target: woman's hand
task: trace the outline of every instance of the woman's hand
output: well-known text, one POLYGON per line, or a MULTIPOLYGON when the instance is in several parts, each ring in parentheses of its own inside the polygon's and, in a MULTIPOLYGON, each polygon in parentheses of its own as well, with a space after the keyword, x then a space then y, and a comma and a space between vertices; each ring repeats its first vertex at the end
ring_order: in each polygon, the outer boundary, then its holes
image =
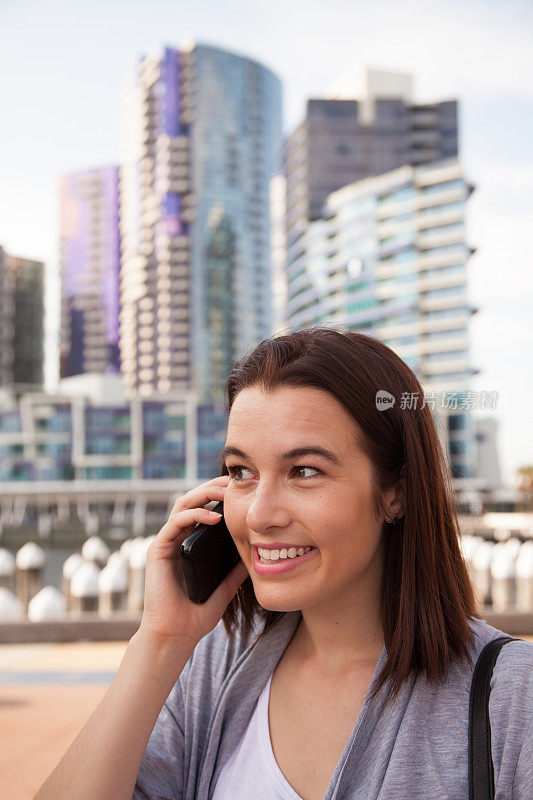
POLYGON ((186 493, 176 501, 168 520, 148 548, 146 564, 144 610, 138 634, 156 644, 173 645, 190 639, 192 650, 200 640, 216 626, 239 587, 249 574, 241 559, 204 604, 195 604, 188 598, 180 553, 180 545, 193 532, 196 523, 217 524, 221 516, 215 516, 202 506, 210 502, 223 500, 229 476, 220 476, 202 484, 186 493))

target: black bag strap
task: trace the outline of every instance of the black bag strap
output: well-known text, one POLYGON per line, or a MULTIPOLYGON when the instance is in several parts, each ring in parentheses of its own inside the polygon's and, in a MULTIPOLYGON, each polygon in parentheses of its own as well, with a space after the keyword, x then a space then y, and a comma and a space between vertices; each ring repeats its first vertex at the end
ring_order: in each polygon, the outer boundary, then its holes
POLYGON ((469 720, 469 800, 494 800, 494 772, 491 747, 491 734, 489 712, 489 698, 491 690, 490 682, 495 664, 501 649, 508 641, 522 641, 508 635, 490 641, 482 650, 477 661, 472 680, 470 695, 469 720))

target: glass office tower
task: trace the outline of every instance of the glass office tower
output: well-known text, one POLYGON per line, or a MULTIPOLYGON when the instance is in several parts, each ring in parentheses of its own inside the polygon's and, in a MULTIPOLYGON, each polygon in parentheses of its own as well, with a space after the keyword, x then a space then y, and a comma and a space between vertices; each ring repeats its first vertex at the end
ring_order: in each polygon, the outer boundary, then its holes
POLYGON ((62 177, 60 192, 60 253, 62 289, 60 371, 61 378, 87 373, 118 373, 120 369, 118 334, 120 247, 118 193, 118 166, 109 166, 69 174, 62 177))
POLYGON ((289 328, 293 330, 323 323, 345 330, 360 330, 376 337, 394 350, 417 375, 426 393, 434 393, 434 409, 443 419, 453 475, 457 478, 473 477, 475 463, 473 419, 469 410, 461 411, 461 402, 468 394, 471 376, 477 372, 470 364, 468 322, 477 309, 468 301, 466 264, 472 252, 465 239, 465 204, 472 191, 456 158, 420 167, 405 166, 385 174, 350 184, 328 196, 320 218, 310 223, 288 250, 289 328))
POLYGON ((196 44, 187 49, 169 49, 140 60, 134 81, 125 96, 121 185, 121 229, 123 246, 121 276, 121 360, 128 396, 192 388, 202 396, 222 396, 225 380, 235 360, 272 332, 269 203, 269 181, 279 169, 281 153, 281 83, 267 67, 247 58, 210 46, 196 44))

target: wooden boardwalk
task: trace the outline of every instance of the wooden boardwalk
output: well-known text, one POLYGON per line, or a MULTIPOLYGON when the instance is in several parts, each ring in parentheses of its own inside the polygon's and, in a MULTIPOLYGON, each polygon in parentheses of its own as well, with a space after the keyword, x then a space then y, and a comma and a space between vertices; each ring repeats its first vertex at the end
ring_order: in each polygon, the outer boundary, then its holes
MULTIPOLYGON (((32 800, 38 789, 54 768, 89 718, 104 695, 120 663, 127 645, 126 641, 116 642, 93 642, 20 644, 0 645, 0 798, 7 800, 32 800)), ((533 636, 520 636, 525 639, 533 642, 533 636)))
POLYGON ((9 800, 33 800, 34 795, 83 727, 104 695, 121 661, 128 642, 80 643, 69 644, 38 644, 0 645, 0 797, 9 800))

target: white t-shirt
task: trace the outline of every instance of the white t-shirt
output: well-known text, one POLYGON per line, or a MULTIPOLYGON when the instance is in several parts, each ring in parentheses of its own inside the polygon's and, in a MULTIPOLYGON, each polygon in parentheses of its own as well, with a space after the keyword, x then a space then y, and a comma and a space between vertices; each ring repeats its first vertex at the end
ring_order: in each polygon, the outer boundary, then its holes
POLYGON ((275 759, 271 743, 268 718, 268 710, 272 673, 259 697, 255 709, 246 730, 237 747, 222 769, 216 785, 213 800, 302 800, 283 775, 275 759))

